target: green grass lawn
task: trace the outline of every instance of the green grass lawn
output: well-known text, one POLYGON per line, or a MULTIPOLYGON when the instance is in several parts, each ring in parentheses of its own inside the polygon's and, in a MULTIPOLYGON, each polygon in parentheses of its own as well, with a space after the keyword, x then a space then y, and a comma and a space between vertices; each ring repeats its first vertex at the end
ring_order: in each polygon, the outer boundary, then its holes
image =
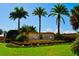
POLYGON ((6 47, 6 44, 4 43, 0 43, 0 56, 71 56, 75 55, 71 52, 70 48, 71 44, 63 44, 50 46, 47 46, 35 47, 21 48, 16 48, 6 47))

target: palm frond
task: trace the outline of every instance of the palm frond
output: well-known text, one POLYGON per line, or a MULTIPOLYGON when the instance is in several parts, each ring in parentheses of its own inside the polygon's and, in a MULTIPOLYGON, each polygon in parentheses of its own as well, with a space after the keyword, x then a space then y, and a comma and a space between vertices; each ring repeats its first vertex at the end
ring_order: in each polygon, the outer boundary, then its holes
POLYGON ((14 9, 15 10, 10 13, 10 17, 8 18, 14 19, 14 20, 18 18, 21 19, 22 18, 26 18, 26 16, 29 16, 27 11, 25 11, 23 7, 17 8, 19 7, 15 7, 14 9))
POLYGON ((70 21, 73 29, 75 30, 79 29, 79 6, 74 6, 72 10, 71 8, 71 14, 70 21))
POLYGON ((62 4, 57 4, 53 6, 55 7, 51 9, 51 13, 58 13, 64 15, 69 16, 69 12, 67 8, 62 4))
POLYGON ((56 16, 58 14, 54 13, 52 13, 48 15, 48 17, 51 16, 56 16))
POLYGON ((32 14, 35 15, 39 16, 43 16, 47 15, 47 13, 44 8, 40 7, 37 7, 34 9, 32 14))
POLYGON ((65 25, 65 21, 63 17, 61 17, 62 20, 65 25))

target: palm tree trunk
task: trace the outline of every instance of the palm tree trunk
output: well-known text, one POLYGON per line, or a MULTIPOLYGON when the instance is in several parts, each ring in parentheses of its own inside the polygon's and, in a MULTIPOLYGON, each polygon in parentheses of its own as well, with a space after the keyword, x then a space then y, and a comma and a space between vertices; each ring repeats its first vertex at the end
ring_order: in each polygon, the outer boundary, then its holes
POLYGON ((39 39, 41 39, 41 16, 39 16, 39 39))
POLYGON ((18 19, 18 30, 20 30, 20 19, 18 19))
POLYGON ((57 22, 58 34, 60 34, 60 14, 58 14, 57 21, 59 22, 57 22))

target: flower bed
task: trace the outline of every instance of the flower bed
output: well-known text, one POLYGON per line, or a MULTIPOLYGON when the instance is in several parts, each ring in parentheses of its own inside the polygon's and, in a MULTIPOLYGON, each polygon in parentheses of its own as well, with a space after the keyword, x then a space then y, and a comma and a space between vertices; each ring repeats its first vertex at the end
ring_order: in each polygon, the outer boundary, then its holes
POLYGON ((43 46, 47 45, 51 45, 64 43, 64 41, 62 40, 30 40, 30 41, 18 42, 19 41, 14 42, 16 41, 10 43, 21 46, 38 46, 45 45, 43 46))

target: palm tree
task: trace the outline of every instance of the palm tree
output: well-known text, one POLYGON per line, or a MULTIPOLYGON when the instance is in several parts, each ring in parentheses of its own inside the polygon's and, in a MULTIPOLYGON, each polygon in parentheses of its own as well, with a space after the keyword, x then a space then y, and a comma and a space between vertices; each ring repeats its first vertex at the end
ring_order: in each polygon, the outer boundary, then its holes
POLYGON ((40 36, 41 36, 40 32, 41 34, 41 17, 47 15, 47 13, 44 8, 40 7, 38 7, 34 9, 32 14, 38 16, 39 18, 39 39, 41 39, 40 36))
POLYGON ((77 30, 79 27, 79 6, 74 6, 72 10, 71 8, 71 12, 70 21, 72 26, 74 30, 77 30))
MULTIPOLYGON (((70 22, 71 22, 72 27, 74 30, 78 30, 79 28, 79 6, 74 6, 71 10, 70 22)), ((79 31, 76 31, 77 35, 75 36, 77 36, 75 41, 73 43, 71 49, 73 53, 79 56, 79 31)))
POLYGON ((10 17, 8 18, 11 18, 13 20, 18 19, 18 31, 20 28, 20 20, 21 18, 25 18, 26 20, 26 16, 29 16, 27 11, 25 11, 23 7, 17 8, 19 7, 17 7, 13 9, 15 10, 10 13, 10 17))
POLYGON ((64 15, 69 16, 69 13, 67 8, 62 4, 57 4, 53 6, 55 7, 51 9, 51 14, 50 12, 49 16, 57 16, 56 22, 57 24, 57 29, 58 27, 57 31, 59 32, 56 33, 60 34, 60 20, 61 18, 64 24, 65 24, 64 18, 61 16, 64 15))

